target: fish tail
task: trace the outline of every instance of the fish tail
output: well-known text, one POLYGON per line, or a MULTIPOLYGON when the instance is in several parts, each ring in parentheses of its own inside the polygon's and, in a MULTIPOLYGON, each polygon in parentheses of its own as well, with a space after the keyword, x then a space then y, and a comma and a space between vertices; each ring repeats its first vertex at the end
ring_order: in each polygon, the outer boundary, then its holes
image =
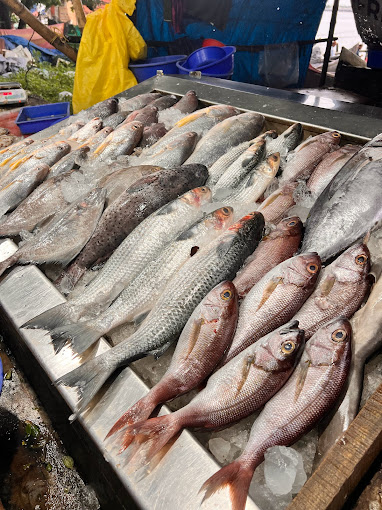
POLYGON ((75 351, 80 354, 87 350, 92 345, 102 336, 102 333, 85 322, 79 322, 81 323, 68 324, 56 327, 51 333, 52 341, 56 352, 58 352, 69 342, 75 351))
POLYGON ((65 269, 53 284, 59 289, 61 293, 65 295, 69 294, 77 283, 82 277, 86 271, 86 268, 81 267, 74 261, 66 270, 65 269))
POLYGON ((109 437, 126 426, 130 426, 137 423, 146 421, 149 417, 156 406, 157 402, 153 400, 151 392, 148 393, 148 394, 133 405, 113 426, 108 433, 105 439, 109 437))
POLYGON ((16 253, 12 255, 0 263, 0 276, 10 267, 17 263, 20 257, 17 252, 16 253))
POLYGON ((129 467, 129 472, 132 472, 148 464, 153 458, 179 431, 182 427, 182 421, 175 418, 175 414, 172 414, 150 419, 146 421, 137 423, 129 427, 125 433, 122 440, 122 446, 119 453, 123 452, 131 443, 131 450, 128 457, 129 467))
POLYGON ((61 384, 65 386, 76 388, 79 395, 79 400, 74 414, 74 418, 87 407, 90 402, 103 385, 104 383, 114 371, 116 367, 113 363, 107 363, 107 358, 110 351, 84 363, 72 371, 62 376, 53 383, 57 385, 61 384))
POLYGON ((66 324, 71 322, 70 316, 71 312, 71 306, 67 303, 63 303, 46 311, 32 319, 23 324, 21 327, 29 329, 43 329, 49 331, 51 331, 58 327, 66 324))
POLYGON ((232 510, 244 510, 245 508, 248 491, 253 474, 253 470, 249 467, 244 467, 240 461, 236 460, 222 468, 209 478, 203 485, 200 490, 200 492, 205 492, 202 503, 203 502, 215 493, 228 486, 231 501, 231 505, 232 510))

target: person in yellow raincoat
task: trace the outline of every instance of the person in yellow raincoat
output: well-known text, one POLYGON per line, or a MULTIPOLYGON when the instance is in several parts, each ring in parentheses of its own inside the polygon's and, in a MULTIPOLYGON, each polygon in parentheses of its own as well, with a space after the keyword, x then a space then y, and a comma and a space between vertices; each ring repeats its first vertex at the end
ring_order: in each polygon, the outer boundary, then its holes
POLYGON ((82 37, 77 60, 73 96, 73 112, 76 113, 129 88, 137 84, 136 79, 128 67, 130 60, 145 58, 147 50, 146 44, 139 32, 126 14, 131 16, 135 10, 136 0, 113 0, 103 9, 99 9, 88 16, 82 37))

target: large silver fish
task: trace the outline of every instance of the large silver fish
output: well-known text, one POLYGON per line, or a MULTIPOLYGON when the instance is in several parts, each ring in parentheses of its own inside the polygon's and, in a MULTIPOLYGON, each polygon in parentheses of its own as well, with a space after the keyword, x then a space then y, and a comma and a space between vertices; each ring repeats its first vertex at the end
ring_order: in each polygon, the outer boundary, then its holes
POLYGON ((60 350, 68 339, 75 350, 80 353, 85 350, 103 335, 119 325, 136 320, 139 315, 139 322, 149 313, 160 296, 164 288, 171 278, 184 263, 199 249, 217 237, 226 228, 232 224, 233 212, 231 208, 224 207, 215 211, 196 223, 178 237, 164 249, 160 256, 150 262, 143 270, 122 292, 110 307, 93 320, 59 327, 50 332, 56 350, 60 350))
POLYGON ((68 139, 69 142, 83 143, 94 135, 101 130, 103 125, 101 117, 94 117, 93 119, 88 121, 83 127, 73 133, 68 139))
POLYGON ((302 138, 303 134, 303 129, 301 123, 295 123, 274 139, 267 140, 266 153, 268 156, 274 153, 278 152, 284 164, 285 164, 285 159, 287 155, 290 151, 294 150, 300 142, 302 138))
POLYGON ((96 148, 92 154, 92 158, 99 162, 103 162, 109 160, 116 160, 119 155, 131 154, 133 150, 139 142, 143 133, 143 124, 137 121, 133 121, 122 125, 109 134, 103 142, 96 148))
POLYGON ((125 112, 131 112, 142 108, 159 98, 162 97, 162 93, 147 93, 141 94, 136 96, 129 99, 123 98, 119 98, 118 106, 120 111, 125 112))
POLYGON ((137 162, 146 165, 154 165, 161 166, 165 168, 169 168, 181 165, 187 160, 189 160, 189 156, 192 152, 195 146, 197 139, 197 134, 194 132, 186 132, 174 137, 167 145, 163 146, 155 152, 149 156, 142 155, 137 162))
POLYGON ((318 254, 309 254, 298 255, 282 262, 266 274, 249 292, 243 301, 240 307, 238 326, 232 343, 223 357, 222 363, 227 363, 239 353, 263 336, 289 321, 301 307, 313 291, 321 268, 321 263, 318 254))
POLYGON ((225 154, 220 157, 209 169, 209 177, 207 183, 211 188, 215 185, 223 174, 243 153, 247 149, 254 143, 254 140, 250 140, 241 143, 238 145, 232 148, 225 154))
POLYGON ((64 287, 72 288, 82 276, 84 272, 95 264, 107 259, 120 244, 135 228, 140 223, 152 213, 187 190, 205 182, 207 174, 206 168, 202 165, 187 165, 187 166, 165 169, 142 178, 127 189, 105 210, 92 236, 80 254, 60 278, 60 282, 65 281, 64 287))
POLYGON ((45 312, 27 323, 27 327, 47 329, 51 330, 60 325, 75 321, 84 316, 95 316, 109 305, 136 276, 160 253, 163 248, 197 220, 203 216, 200 206, 211 201, 211 193, 208 188, 202 187, 191 190, 162 207, 139 224, 114 252, 99 273, 83 291, 80 295, 45 312))
POLYGON ((252 112, 248 112, 239 115, 227 118, 209 130, 207 134, 203 136, 196 146, 194 151, 187 161, 187 163, 199 163, 204 164, 209 168, 224 154, 231 148, 246 140, 250 140, 257 136, 261 131, 264 124, 264 117, 260 114, 252 112))
POLYGON ((35 236, 30 239, 24 244, 11 256, 4 261, 0 263, 0 275, 9 267, 17 263, 25 264, 32 263, 59 262, 65 265, 77 255, 92 234, 102 212, 104 204, 105 195, 105 191, 101 189, 96 189, 88 194, 87 196, 70 205, 57 220, 51 222, 35 236))
POLYGON ((129 425, 122 439, 122 452, 133 441, 129 456, 129 465, 136 469, 149 462, 162 447, 184 427, 195 427, 209 429, 221 428, 242 419, 261 407, 282 387, 292 373, 304 345, 304 332, 297 327, 297 323, 292 323, 281 330, 273 332, 246 349, 227 364, 215 372, 209 379, 206 387, 186 406, 172 414, 129 425))
POLYGON ((380 192, 382 184, 382 150, 381 143, 382 135, 379 135, 366 145, 345 164, 321 194, 313 206, 306 221, 302 250, 313 250, 318 252, 323 261, 339 253, 361 238, 371 229, 382 220, 382 204, 380 192))
POLYGON ((232 278, 242 264, 245 259, 253 250, 261 238, 264 225, 262 214, 254 212, 248 215, 232 226, 214 241, 201 250, 184 264, 167 285, 156 305, 137 332, 114 348, 60 378, 57 382, 77 388, 80 394, 80 400, 77 408, 77 412, 84 409, 106 380, 118 366, 122 366, 150 354, 160 356, 178 336, 197 305, 211 289, 223 280, 232 278))
POLYGON ((351 326, 347 320, 341 318, 333 321, 318 331, 314 337, 307 344, 297 368, 284 386, 266 405, 253 425, 247 446, 239 458, 221 469, 205 482, 201 490, 205 492, 205 500, 224 487, 229 487, 232 510, 244 510, 248 491, 253 474, 258 465, 264 460, 264 454, 269 447, 277 445, 291 445, 312 428, 331 408, 339 396, 347 378, 351 356, 351 326))

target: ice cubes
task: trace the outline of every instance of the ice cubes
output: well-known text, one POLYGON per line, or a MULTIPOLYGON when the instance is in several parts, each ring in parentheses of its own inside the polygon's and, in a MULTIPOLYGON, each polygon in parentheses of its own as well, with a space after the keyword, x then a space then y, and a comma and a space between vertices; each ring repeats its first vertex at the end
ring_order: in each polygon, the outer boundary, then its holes
POLYGON ((302 455, 292 448, 283 446, 275 446, 268 449, 265 454, 264 469, 266 484, 273 494, 278 496, 290 493, 294 494, 298 492, 304 484, 307 478, 304 468, 302 455))

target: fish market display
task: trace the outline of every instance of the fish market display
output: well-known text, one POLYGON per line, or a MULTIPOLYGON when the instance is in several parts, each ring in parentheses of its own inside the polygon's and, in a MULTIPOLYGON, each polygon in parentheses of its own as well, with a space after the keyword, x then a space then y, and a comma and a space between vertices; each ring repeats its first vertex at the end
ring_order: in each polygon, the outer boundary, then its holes
POLYGON ((75 350, 80 353, 85 350, 103 335, 119 325, 132 321, 141 322, 143 317, 147 315, 154 306, 165 286, 178 269, 198 250, 220 234, 226 228, 232 224, 233 216, 232 208, 223 207, 207 215, 203 219, 198 221, 169 244, 157 259, 151 261, 142 271, 122 292, 119 296, 106 311, 93 320, 72 325, 60 326, 50 332, 56 350, 60 350, 68 339, 75 350))
POLYGON ((110 350, 94 359, 87 362, 76 369, 60 378, 57 382, 69 386, 76 387, 81 395, 77 411, 82 411, 117 367, 125 365, 135 360, 151 354, 160 356, 178 336, 195 308, 207 293, 216 285, 223 280, 232 278, 247 257, 253 250, 260 240, 264 224, 262 215, 258 213, 251 213, 232 226, 214 241, 200 250, 183 265, 166 286, 154 309, 150 313, 136 333, 110 350))
POLYGON ((378 136, 357 153, 345 164, 321 194, 311 209, 306 225, 306 230, 302 246, 302 250, 316 250, 324 261, 342 251, 355 242, 360 239, 382 219, 382 204, 379 191, 382 184, 382 149, 380 145, 380 136, 378 136))
POLYGON ((263 336, 289 321, 301 307, 313 291, 321 266, 319 255, 307 253, 302 255, 298 255, 281 263, 266 274, 249 292, 241 304, 237 329, 231 345, 223 357, 223 363, 227 363, 239 353, 263 336))
POLYGON ((292 444, 308 431, 323 417, 336 401, 345 383, 348 374, 351 356, 351 325, 346 319, 338 318, 319 330, 307 344, 297 368, 284 386, 266 405, 253 425, 248 443, 243 453, 233 462, 224 467, 207 480, 202 487, 206 499, 224 487, 228 486, 233 510, 244 510, 249 487, 254 471, 263 460, 265 451, 271 446, 292 444))
POLYGON ((271 183, 276 175, 278 171, 280 163, 280 157, 279 153, 270 155, 265 161, 258 164, 227 198, 230 203, 255 203, 260 198, 271 183))
POLYGON ((263 405, 280 389, 290 376, 298 359, 300 350, 304 345, 304 335, 302 330, 298 329, 297 323, 293 323, 284 329, 266 336, 258 342, 247 349, 229 363, 217 371, 209 378, 206 388, 199 393, 188 405, 176 412, 169 415, 134 424, 128 427, 122 439, 122 451, 134 440, 130 457, 138 466, 145 464, 176 434, 184 427, 201 427, 210 429, 219 428, 234 422, 250 414, 263 405), (138 459, 133 457, 136 452, 138 459))
POLYGON ((125 238, 139 223, 153 212, 189 189, 205 182, 207 173, 205 167, 201 165, 186 165, 186 166, 160 171, 139 180, 119 196, 104 212, 91 238, 79 256, 70 266, 63 277, 65 284, 65 288, 71 288, 81 277, 86 269, 98 262, 107 259, 125 238))
POLYGON ((27 241, 11 256, 4 261, 0 263, 0 275, 9 267, 17 263, 25 264, 28 263, 34 263, 39 264, 47 262, 59 262, 65 265, 77 255, 92 234, 102 212, 105 198, 105 191, 101 189, 96 189, 88 194, 87 196, 70 205, 57 220, 48 224, 46 228, 41 230, 41 232, 27 241))
POLYGON ((244 298, 250 290, 261 278, 278 264, 291 257, 296 253, 302 237, 302 221, 297 217, 292 217, 284 219, 277 225, 275 230, 271 231, 267 236, 263 237, 255 251, 245 262, 242 269, 238 273, 233 282, 237 290, 239 298, 244 298))
POLYGON ((327 154, 315 169, 307 182, 307 189, 316 197, 318 197, 334 177, 349 160, 360 150, 360 146, 348 144, 331 153, 327 154))
POLYGON ((350 248, 322 271, 317 287, 314 292, 293 318, 299 321, 300 326, 305 332, 306 339, 310 338, 317 330, 330 320, 340 315, 349 318, 355 313, 365 298, 372 282, 369 276, 370 266, 370 254, 366 245, 360 243, 350 248))
POLYGON ((336 132, 327 132, 308 139, 296 148, 293 155, 288 160, 285 166, 282 176, 283 181, 295 180, 298 178, 308 178, 315 167, 323 158, 327 153, 332 151, 339 143, 341 139, 341 135, 336 132))
POLYGON ((146 396, 141 399, 120 418, 107 435, 111 435, 124 427, 148 419, 152 412, 158 404, 172 399, 193 389, 205 379, 212 372, 231 340, 235 330, 238 314, 238 303, 236 290, 232 282, 224 281, 210 291, 195 309, 185 326, 180 336, 169 368, 159 383, 152 388, 146 396))
POLYGON ((170 168, 174 166, 182 165, 188 158, 188 157, 192 152, 195 146, 197 139, 197 134, 193 131, 189 132, 183 133, 173 138, 167 145, 163 146, 155 152, 149 156, 142 155, 139 159, 139 163, 147 165, 157 165, 166 168, 170 168))
MULTIPOLYGON (((83 411, 113 373, 135 360, 149 356, 132 367, 152 387, 145 397, 124 404, 112 389, 98 409, 112 401, 122 405, 109 424, 108 447, 131 448, 120 458, 130 472, 148 463, 185 426, 206 428, 198 437, 222 463, 234 459, 243 448, 250 417, 219 433, 207 431, 234 423, 265 405, 254 425, 249 443, 239 458, 213 476, 202 486, 207 497, 225 485, 230 491, 233 510, 243 509, 251 476, 270 446, 291 444, 318 422, 342 393, 337 406, 314 431, 318 452, 324 452, 347 427, 358 411, 365 361, 380 345, 380 278, 368 298, 373 274, 380 272, 380 236, 373 232, 381 226, 382 134, 362 147, 352 144, 352 136, 314 126, 314 107, 307 129, 278 117, 277 111, 264 115, 222 104, 210 104, 191 90, 183 96, 154 92, 129 98, 113 97, 63 121, 60 125, 0 150, 0 237, 11 236, 19 245, 17 251, 0 264, 0 275, 13 264, 51 264, 42 268, 68 300, 29 320, 23 327, 47 330, 45 347, 54 360, 76 358, 75 370, 61 376, 55 383, 73 388, 79 399, 74 416, 83 411), (169 406, 178 410, 171 415, 149 419, 157 406, 191 390, 198 396, 185 395, 169 406), (114 346, 95 357, 96 341, 104 335, 114 346), (353 360, 350 364, 350 320, 353 327, 353 360), (178 339, 170 364, 172 348, 157 364, 156 360, 178 339), (351 375, 345 388, 344 383, 348 370, 351 375), (88 270, 83 282, 73 287, 88 270)), ((291 500, 293 491, 269 504, 272 509, 291 500)), ((370 389, 369 365, 362 402, 370 389)), ((255 501, 264 501, 271 485, 255 501)), ((134 94, 134 88, 120 95, 134 94)), ((180 94, 184 84, 174 89, 180 94)))
POLYGON ((248 112, 242 114, 227 118, 209 130, 209 132, 199 141, 187 163, 194 163, 196 162, 204 164, 209 168, 214 163, 231 148, 239 144, 244 141, 252 139, 260 133, 264 123, 264 116, 253 112, 248 112))
POLYGON ((21 175, 0 188, 0 218, 8 211, 13 209, 20 204, 23 200, 25 198, 40 184, 49 172, 49 165, 43 164, 38 164, 33 167, 26 170, 21 175))
POLYGON ((140 223, 115 251, 98 274, 83 291, 81 295, 51 309, 28 322, 27 326, 51 330, 60 325, 77 320, 81 317, 90 315, 97 316, 100 310, 106 308, 139 273, 159 254, 161 250, 182 232, 203 216, 201 207, 212 200, 209 188, 203 187, 191 190, 158 210, 140 223))

